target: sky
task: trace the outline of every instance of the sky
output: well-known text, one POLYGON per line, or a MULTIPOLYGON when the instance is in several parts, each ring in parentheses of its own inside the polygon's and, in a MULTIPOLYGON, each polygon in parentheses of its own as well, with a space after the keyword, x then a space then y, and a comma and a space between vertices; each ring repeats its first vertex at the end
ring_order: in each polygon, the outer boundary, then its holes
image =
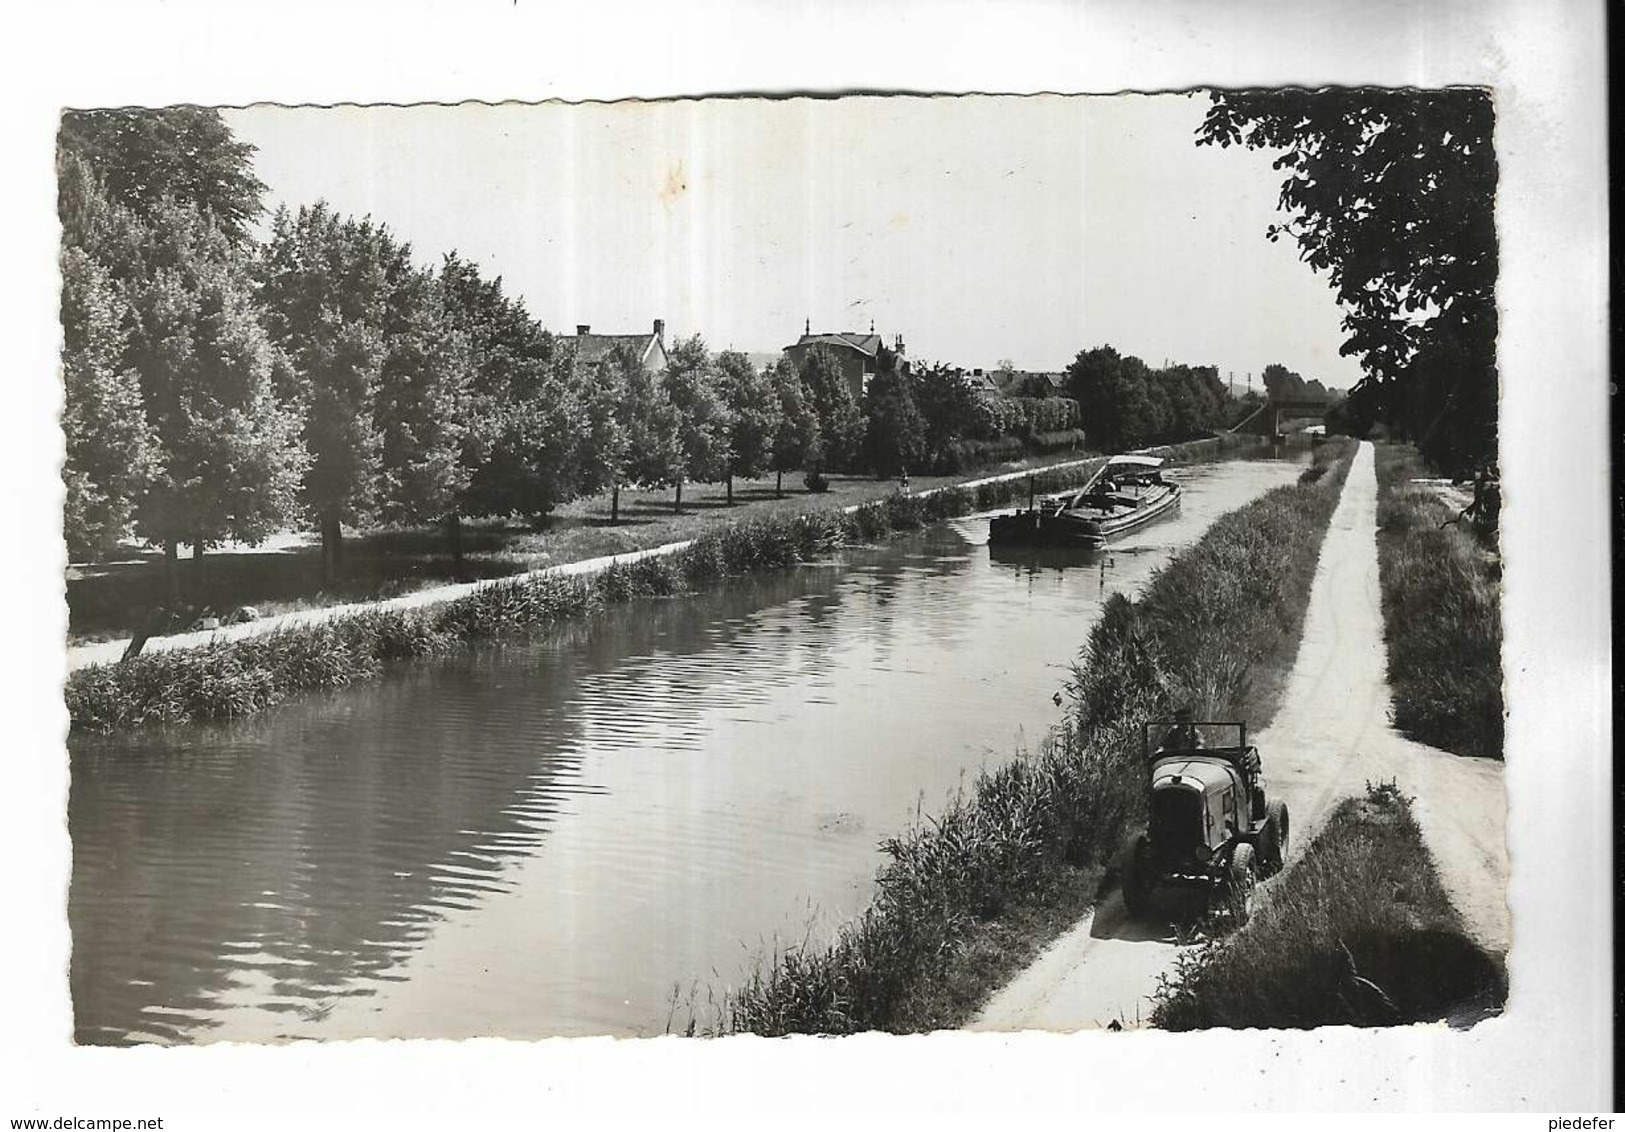
POLYGON ((1343 388, 1360 378, 1357 360, 1340 357, 1340 315, 1327 280, 1298 260, 1295 245, 1267 241, 1281 179, 1268 154, 1193 144, 1209 99, 1198 96, 870 97, 334 108, 264 106, 224 112, 236 135, 258 148, 254 162, 271 208, 316 202, 385 222, 428 264, 452 249, 503 281, 550 330, 634 334, 664 318, 669 338, 699 332, 711 347, 773 352, 797 339, 809 318, 814 331, 868 331, 904 339, 909 357, 990 369, 1006 358, 1022 369, 1062 369, 1080 350, 1107 343, 1148 361, 1214 365, 1240 383, 1272 362, 1343 388))

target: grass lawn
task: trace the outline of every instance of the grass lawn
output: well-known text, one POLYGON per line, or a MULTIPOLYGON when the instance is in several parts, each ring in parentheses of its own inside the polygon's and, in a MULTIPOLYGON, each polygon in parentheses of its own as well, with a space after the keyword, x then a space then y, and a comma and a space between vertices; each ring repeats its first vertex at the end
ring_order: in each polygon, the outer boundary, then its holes
MULTIPOLYGON (((390 597, 449 582, 479 580, 687 540, 716 524, 766 516, 845 508, 892 494, 898 483, 869 476, 831 475, 828 492, 810 493, 799 474, 785 476, 782 499, 775 490, 775 479, 735 480, 733 504, 729 505, 724 484, 686 484, 681 513, 675 513, 673 491, 622 490, 619 523, 610 523, 610 493, 580 499, 555 510, 544 530, 494 520, 465 523, 461 567, 450 554, 444 530, 436 527, 346 533, 342 579, 332 586, 323 585, 319 548, 314 538, 281 537, 265 548, 238 548, 208 553, 200 563, 185 557, 180 564, 183 602, 225 610, 252 604, 263 617, 293 610, 390 597)), ((166 594, 161 553, 134 548, 115 562, 73 565, 68 572, 69 644, 125 637, 166 594)), ((910 489, 917 491, 1025 468, 1038 468, 1079 458, 1085 453, 1062 452, 949 476, 911 476, 910 489)))

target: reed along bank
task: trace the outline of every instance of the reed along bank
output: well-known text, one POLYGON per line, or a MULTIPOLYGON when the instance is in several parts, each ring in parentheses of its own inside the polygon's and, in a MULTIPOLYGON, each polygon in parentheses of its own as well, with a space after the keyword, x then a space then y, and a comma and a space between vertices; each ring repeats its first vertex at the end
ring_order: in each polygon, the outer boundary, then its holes
POLYGON ((1394 725, 1413 739, 1461 755, 1503 758, 1504 727, 1500 564, 1493 522, 1478 525, 1460 517, 1460 508, 1441 496, 1437 481, 1415 482, 1429 474, 1413 447, 1395 443, 1379 443, 1375 454, 1379 491, 1378 514, 1379 571, 1394 725))
POLYGON ((1274 707, 1258 694, 1258 672, 1290 664, 1300 634, 1322 542, 1356 446, 1340 442, 1321 449, 1295 486, 1280 488, 1218 520, 1200 541, 1161 570, 1137 601, 1114 595, 1085 645, 1065 690, 1069 703, 1065 723, 1034 753, 1024 753, 980 776, 939 813, 882 844, 886 854, 872 903, 825 948, 784 947, 767 956, 751 977, 720 994, 720 1012, 705 1025, 713 1033, 849 1033, 870 1030, 917 1032, 962 1025, 991 994, 1090 905, 1127 830, 1144 818, 1142 770, 1137 761, 1140 724, 1185 705, 1217 717, 1274 707))
MULTIPOLYGON (((1024 502, 1030 491, 1051 492, 1081 485, 1100 468, 1103 459, 914 494, 899 493, 843 511, 820 510, 719 525, 672 549, 659 548, 592 574, 540 573, 493 582, 469 594, 435 605, 378 609, 333 617, 321 623, 136 656, 117 664, 91 665, 70 673, 65 690, 71 729, 107 733, 150 724, 171 724, 250 716, 300 693, 337 690, 378 676, 393 662, 446 655, 472 646, 532 639, 612 604, 693 592, 728 577, 786 568, 829 556, 844 545, 868 543, 954 517, 1024 502)), ((1176 462, 1198 462, 1256 441, 1228 435, 1148 450, 1176 462)))

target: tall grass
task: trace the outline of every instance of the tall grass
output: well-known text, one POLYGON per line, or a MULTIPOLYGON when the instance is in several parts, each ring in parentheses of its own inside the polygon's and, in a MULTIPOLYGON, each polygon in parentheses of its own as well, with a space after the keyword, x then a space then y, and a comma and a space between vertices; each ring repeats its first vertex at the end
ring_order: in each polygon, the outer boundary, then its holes
POLYGON ((587 615, 605 606, 696 591, 729 576, 780 569, 827 556, 843 545, 873 541, 949 518, 1025 500, 1028 491, 1051 492, 1082 484, 1100 465, 1093 462, 1076 467, 1041 471, 1029 478, 945 489, 927 494, 897 494, 845 512, 825 510, 789 515, 770 515, 709 528, 677 552, 618 563, 588 578, 542 574, 493 582, 462 598, 418 609, 385 609, 337 617, 323 623, 195 647, 149 653, 118 664, 88 666, 70 674, 65 693, 72 728, 106 733, 138 726, 246 716, 303 692, 340 688, 376 676, 387 662, 446 654, 466 645, 525 638, 548 632, 565 619, 587 615))
POLYGON ((1068 721, 1037 752, 983 773, 939 813, 886 842, 873 903, 826 948, 790 947, 769 956, 741 985, 723 993, 710 1031, 768 1034, 930 1030, 964 1023, 1010 968, 997 961, 964 962, 968 948, 986 949, 990 926, 1057 901, 1075 900, 1080 886, 1098 881, 1130 825, 1143 819, 1143 779, 1137 756, 1141 723, 1185 703, 1221 715, 1246 695, 1250 665, 1297 640, 1318 553, 1352 456, 1352 445, 1324 448, 1318 458, 1327 469, 1310 482, 1278 489, 1218 521, 1197 545, 1159 571, 1139 601, 1111 598, 1070 680, 1068 721))
MULTIPOLYGON (((600 607, 620 579, 547 577, 494 583, 456 601, 419 609, 367 611, 308 626, 197 647, 145 654, 119 664, 89 666, 71 673, 65 691, 72 728, 106 732, 150 724, 246 716, 272 706, 299 692, 338 689, 376 676, 387 662, 446 654, 468 643, 499 640, 534 632, 600 607)), ((649 590, 648 577, 627 580, 627 596, 649 590)))
POLYGON ((1457 514, 1432 488, 1410 481, 1427 474, 1414 450, 1396 443, 1377 446, 1379 567, 1395 725, 1417 740, 1455 753, 1501 758, 1504 750, 1504 705, 1502 687, 1499 562, 1491 547, 1466 524, 1443 525, 1457 514))
POLYGON ((1500 1007, 1507 992, 1501 964, 1467 937, 1423 842, 1408 800, 1390 785, 1380 785, 1342 803, 1294 868, 1260 894, 1260 906, 1246 925, 1229 938, 1187 953, 1159 991, 1152 1024, 1174 1030, 1220 1027, 1310 1028, 1325 1025, 1392 1025, 1446 1018, 1472 1003, 1480 1014, 1500 1007))

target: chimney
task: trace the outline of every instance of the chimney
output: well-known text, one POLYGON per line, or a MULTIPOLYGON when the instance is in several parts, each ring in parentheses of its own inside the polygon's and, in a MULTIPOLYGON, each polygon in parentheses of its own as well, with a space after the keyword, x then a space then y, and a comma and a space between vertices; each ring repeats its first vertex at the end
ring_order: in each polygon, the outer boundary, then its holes
POLYGON ((590 326, 587 324, 578 324, 576 328, 577 336, 586 336, 590 331, 590 326))
POLYGON ((663 319, 655 319, 653 322, 653 331, 663 348, 664 344, 664 339, 665 323, 663 319))

